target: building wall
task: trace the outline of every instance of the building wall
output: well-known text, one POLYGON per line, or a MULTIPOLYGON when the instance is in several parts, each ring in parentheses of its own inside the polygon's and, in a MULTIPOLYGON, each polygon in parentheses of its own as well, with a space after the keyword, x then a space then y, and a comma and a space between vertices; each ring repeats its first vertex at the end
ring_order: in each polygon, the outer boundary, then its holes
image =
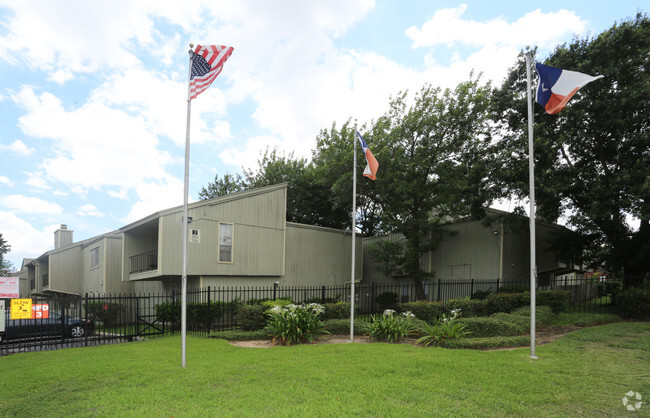
POLYGON ((484 226, 478 221, 467 221, 451 225, 444 228, 454 235, 445 235, 437 250, 431 252, 426 256, 429 260, 429 272, 434 273, 436 278, 449 279, 495 279, 499 277, 500 246, 501 242, 499 229, 484 226))
MULTIPOLYGON (((528 222, 527 218, 505 213, 506 220, 503 225, 499 219, 490 225, 474 220, 461 221, 444 227, 453 235, 445 235, 438 248, 422 257, 420 265, 423 270, 432 273, 436 279, 464 279, 520 281, 530 277, 530 248, 528 222)), ((563 227, 538 221, 536 225, 536 260, 538 272, 549 271, 558 268, 558 255, 550 249, 550 243, 554 233, 563 227)), ((371 258, 368 250, 370 246, 382 240, 399 241, 405 239, 402 235, 392 234, 384 237, 375 237, 364 239, 364 281, 380 283, 395 280, 377 271, 378 263, 371 258)))
POLYGON ((82 253, 80 245, 74 245, 63 249, 49 253, 49 286, 42 289, 47 290, 71 294, 79 294, 81 286, 81 274, 80 267, 82 264, 82 253))
MULTIPOLYGON (((238 199, 207 201, 192 205, 188 210, 188 216, 192 218, 188 233, 192 230, 199 230, 199 242, 188 244, 188 275, 243 276, 279 276, 284 273, 285 217, 286 187, 260 193, 242 194, 238 199), (218 252, 219 223, 233 224, 233 261, 229 263, 218 263, 218 252)), ((159 257, 159 270, 162 275, 180 275, 182 271, 182 248, 179 238, 182 232, 181 211, 175 211, 161 216, 160 222, 159 257)))
MULTIPOLYGON (((352 246, 352 236, 350 232, 298 224, 287 223, 287 231, 286 268, 285 275, 281 283, 291 286, 298 285, 340 285, 351 280, 352 246)), ((358 236, 355 241, 355 280, 361 280, 363 276, 363 246, 362 237, 358 236)))
MULTIPOLYGON (((271 287, 277 282, 279 286, 305 286, 342 285, 351 280, 351 234, 345 231, 299 224, 287 223, 286 236, 286 252, 278 261, 285 263, 285 274, 271 275, 206 275, 188 276, 188 288, 204 288, 209 286, 213 288, 226 287, 271 287)), ((363 244, 360 236, 356 241, 356 255, 355 264, 356 280, 361 280, 363 272, 363 244)), ((180 280, 166 279, 164 287, 166 292, 180 291, 180 280)), ((278 246, 283 242, 279 241, 278 246)))

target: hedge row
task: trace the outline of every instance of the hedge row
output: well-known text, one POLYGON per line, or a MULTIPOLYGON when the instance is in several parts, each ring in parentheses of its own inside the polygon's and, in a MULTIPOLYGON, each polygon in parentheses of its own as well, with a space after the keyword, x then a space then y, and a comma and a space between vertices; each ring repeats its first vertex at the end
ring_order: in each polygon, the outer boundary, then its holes
MULTIPOLYGON (((238 306, 235 312, 235 319, 238 326, 242 329, 248 331, 263 329, 267 325, 268 319, 267 312, 274 306, 274 301, 267 301, 260 304, 252 305, 242 305, 238 306)), ((324 311, 320 316, 321 320, 325 321, 333 319, 349 319, 350 315, 350 303, 339 302, 337 303, 328 303, 322 304, 324 311)), ((349 333, 349 323, 347 332, 349 333)))
MULTIPOLYGON (((231 309, 235 304, 218 302, 212 302, 211 304, 203 303, 188 303, 186 307, 187 325, 190 329, 205 329, 210 327, 216 320, 220 318, 225 309, 231 309)), ((180 326, 181 316, 181 303, 164 302, 155 306, 155 310, 156 314, 162 322, 172 323, 180 326)))
MULTIPOLYGON (((412 312, 416 317, 429 323, 433 323, 444 314, 448 315, 451 310, 460 309, 462 317, 486 317, 498 313, 508 313, 530 305, 530 295, 527 291, 523 293, 503 293, 493 294, 484 299, 466 299, 452 300, 445 302, 432 302, 422 301, 399 304, 399 310, 403 312, 408 311, 412 312)), ((571 291, 539 291, 536 295, 536 306, 547 306, 554 313, 558 313, 568 309, 571 296, 571 291)))

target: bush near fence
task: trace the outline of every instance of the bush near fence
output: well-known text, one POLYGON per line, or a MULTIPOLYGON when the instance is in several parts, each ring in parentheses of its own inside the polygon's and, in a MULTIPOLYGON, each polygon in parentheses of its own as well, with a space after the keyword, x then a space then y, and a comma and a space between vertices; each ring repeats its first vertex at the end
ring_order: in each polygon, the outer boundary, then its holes
POLYGON ((126 311, 126 307, 118 303, 99 301, 91 301, 86 304, 87 313, 86 314, 87 318, 94 322, 96 325, 99 321, 104 327, 109 328, 115 325, 122 314, 126 311))
POLYGON ((633 319, 646 319, 650 318, 650 290, 646 287, 645 289, 639 288, 632 288, 615 293, 613 296, 616 312, 624 318, 633 319))
MULTIPOLYGON (((209 303, 197 303, 189 302, 186 307, 187 323, 187 327, 191 329, 208 329, 223 315, 226 310, 232 310, 238 304, 235 302, 221 302, 218 301, 209 303)), ((170 323, 178 327, 181 321, 181 305, 180 301, 169 301, 155 305, 155 312, 161 322, 170 323)))

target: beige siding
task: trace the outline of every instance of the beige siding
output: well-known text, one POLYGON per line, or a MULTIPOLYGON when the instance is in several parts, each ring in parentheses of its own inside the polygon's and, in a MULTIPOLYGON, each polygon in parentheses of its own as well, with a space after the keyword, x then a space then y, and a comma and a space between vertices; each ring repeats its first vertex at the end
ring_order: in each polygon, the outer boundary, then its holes
POLYGON ((81 284, 80 267, 82 263, 82 254, 80 246, 75 245, 59 251, 53 252, 49 254, 49 286, 43 289, 46 290, 74 294, 80 294, 81 284))
MULTIPOLYGON (((271 192, 249 196, 244 199, 235 199, 223 202, 196 204, 187 211, 192 220, 189 226, 188 236, 193 228, 199 231, 200 243, 188 243, 188 275, 260 276, 283 275, 284 222, 285 210, 285 192, 284 188, 271 192), (220 222, 233 224, 233 263, 217 263, 219 227, 220 222)), ((182 250, 179 238, 182 231, 181 212, 177 211, 162 216, 160 221, 159 258, 159 270, 162 275, 181 275, 182 250)))
MULTIPOLYGON (((295 224, 287 224, 286 273, 281 285, 340 285, 351 280, 351 266, 352 254, 351 233, 332 229, 295 224)), ((361 236, 356 238, 355 281, 363 278, 363 245, 361 236)))
POLYGON ((429 254, 430 264, 429 271, 435 274, 435 278, 450 279, 495 279, 499 278, 500 240, 499 234, 492 234, 492 228, 483 226, 480 221, 469 221, 452 225, 446 228, 455 234, 445 236, 437 249, 429 254))
POLYGON ((82 272, 83 280, 82 293, 96 294, 96 295, 105 293, 104 288, 104 278, 106 269, 105 260, 106 249, 104 240, 99 240, 83 247, 83 261, 82 272), (95 248, 99 248, 99 264, 95 267, 91 267, 91 253, 95 248))

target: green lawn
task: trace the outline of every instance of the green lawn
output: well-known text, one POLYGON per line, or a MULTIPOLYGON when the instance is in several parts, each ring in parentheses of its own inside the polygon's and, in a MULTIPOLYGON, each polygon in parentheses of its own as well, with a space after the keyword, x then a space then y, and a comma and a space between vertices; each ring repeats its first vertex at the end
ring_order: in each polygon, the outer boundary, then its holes
POLYGON ((529 359, 529 348, 501 351, 453 350, 378 343, 365 344, 308 345, 262 349, 233 347, 223 340, 195 337, 187 338, 187 369, 180 368, 180 337, 171 337, 107 346, 13 355, 0 358, 0 363, 4 384, 0 396, 0 415, 5 416, 246 416, 536 416, 621 416, 628 414, 620 399, 630 390, 641 393, 645 402, 636 414, 649 416, 650 409, 650 322, 627 322, 582 329, 549 344, 537 347, 538 360, 529 359))

